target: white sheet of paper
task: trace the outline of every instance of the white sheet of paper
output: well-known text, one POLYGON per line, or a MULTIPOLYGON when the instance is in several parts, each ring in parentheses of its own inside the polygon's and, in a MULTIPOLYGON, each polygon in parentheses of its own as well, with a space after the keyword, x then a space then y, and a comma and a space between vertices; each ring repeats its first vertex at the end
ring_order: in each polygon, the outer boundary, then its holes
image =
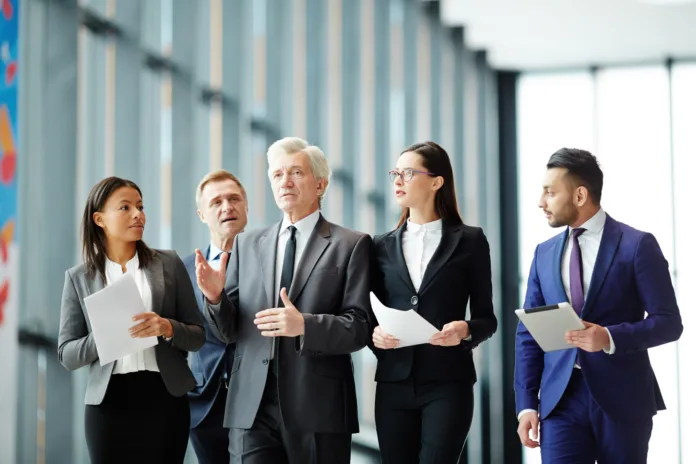
POLYGON ((158 344, 157 337, 132 338, 128 329, 140 322, 131 320, 134 315, 145 312, 145 308, 136 284, 131 274, 127 273, 122 277, 103 289, 89 296, 84 299, 99 357, 99 361, 101 366, 138 352, 158 344))
POLYGON ((398 348, 428 343, 431 337, 440 331, 412 309, 404 311, 391 308, 384 306, 378 298, 371 291, 370 296, 372 308, 380 326, 384 331, 398 339, 400 343, 398 348))

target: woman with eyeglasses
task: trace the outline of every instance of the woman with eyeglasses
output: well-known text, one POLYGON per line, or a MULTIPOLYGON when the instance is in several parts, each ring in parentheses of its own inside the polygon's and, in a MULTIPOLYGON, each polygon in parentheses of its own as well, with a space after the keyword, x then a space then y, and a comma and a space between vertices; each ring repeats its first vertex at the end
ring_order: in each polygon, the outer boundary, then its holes
POLYGON ((200 350, 205 341, 205 333, 190 279, 181 259, 173 251, 153 250, 142 240, 146 220, 140 188, 135 183, 116 177, 109 177, 96 184, 89 193, 82 218, 82 239, 84 263, 66 271, 61 307, 58 354, 59 360, 68 371, 89 366, 89 377, 85 398, 85 435, 92 464, 139 462, 170 464, 183 462, 188 442, 190 416, 187 395, 197 384, 186 361, 187 352, 200 350), (96 343, 85 307, 85 298, 111 284, 129 274, 134 280, 146 312, 135 315, 128 335, 134 338, 157 337, 157 345, 103 365, 100 361, 96 343))
POLYGON ((396 229, 375 238, 372 271, 373 292, 385 306, 401 310, 413 309, 440 331, 424 345, 401 347, 398 339, 383 330, 376 321, 370 346, 377 358, 375 416, 382 463, 388 464, 457 464, 468 434, 473 414, 473 384, 477 380, 471 351, 497 331, 497 321, 493 311, 490 252, 488 242, 481 228, 464 225, 458 212, 452 167, 446 151, 433 141, 411 145, 399 156, 395 169, 389 172, 396 202, 403 209, 396 229), (467 305, 470 305, 470 315, 467 319, 467 305))

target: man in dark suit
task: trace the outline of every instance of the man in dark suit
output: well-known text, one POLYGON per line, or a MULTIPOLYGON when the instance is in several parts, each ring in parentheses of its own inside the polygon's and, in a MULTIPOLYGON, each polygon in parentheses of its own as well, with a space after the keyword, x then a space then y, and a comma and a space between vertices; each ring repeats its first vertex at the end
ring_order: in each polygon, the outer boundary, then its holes
MULTIPOLYGON (((206 322, 206 343, 200 351, 189 355, 190 366, 196 380, 196 387, 189 395, 191 418, 190 439, 200 464, 216 464, 229 461, 228 442, 228 429, 224 427, 223 423, 229 376, 235 349, 234 343, 227 344, 215 337, 206 322)), ((247 223, 248 203, 245 189, 235 176, 224 170, 217 170, 206 175, 199 184, 196 191, 197 212, 201 221, 209 227, 211 240, 210 244, 202 249, 205 260, 212 268, 219 269, 223 255, 231 252, 235 236, 244 230, 247 223)), ((199 309, 205 313, 204 298, 196 282, 195 252, 183 260, 195 290, 199 309)))
POLYGON ((237 343, 237 352, 232 366, 225 421, 230 430, 230 463, 307 463, 346 464, 350 462, 351 433, 358 432, 357 404, 351 358, 351 353, 364 348, 370 338, 369 269, 371 239, 368 235, 348 230, 326 221, 320 213, 320 203, 330 180, 330 169, 322 151, 299 138, 286 138, 275 143, 268 149, 269 177, 276 202, 284 214, 283 220, 270 227, 238 235, 229 260, 226 279, 224 272, 212 270, 199 250, 196 261, 198 284, 208 301, 206 316, 212 330, 224 341, 237 343))
POLYGON ((603 176, 595 157, 583 150, 563 148, 549 159, 540 205, 552 227, 565 227, 560 234, 537 246, 531 267, 524 309, 569 301, 582 318, 586 329, 567 333, 566 340, 577 348, 544 353, 521 322, 517 329, 515 387, 520 439, 525 446, 532 448, 541 446, 542 461, 552 463, 590 463, 635 464, 646 463, 653 416, 665 407, 649 358, 647 349, 679 339, 683 329, 667 263, 654 236, 618 222, 606 214, 600 206, 603 176), (537 443, 540 419, 541 437, 537 443))

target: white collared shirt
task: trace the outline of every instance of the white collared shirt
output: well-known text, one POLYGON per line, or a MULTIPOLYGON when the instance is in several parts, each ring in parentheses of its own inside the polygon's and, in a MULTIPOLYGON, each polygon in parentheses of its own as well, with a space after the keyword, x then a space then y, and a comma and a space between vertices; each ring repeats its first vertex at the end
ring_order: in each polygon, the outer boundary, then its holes
MULTIPOLYGON (((278 301, 281 289, 280 286, 285 250, 286 245, 290 237, 290 232, 287 227, 294 225, 297 229, 295 233, 296 244, 294 266, 295 271, 298 264, 307 245, 309 238, 315 227, 320 217, 320 211, 316 210, 304 218, 298 221, 294 224, 291 223, 287 215, 285 215, 280 227, 276 253, 275 292, 275 296, 274 305, 278 301)), ((286 289, 288 293, 290 289, 286 289)))
MULTIPOLYGON (((606 218, 606 214, 602 208, 595 215, 579 227, 586 229, 578 238, 581 253, 583 282, 583 292, 586 298, 603 234, 606 218)), ((570 259, 573 246, 573 228, 568 228, 568 237, 566 241, 562 259, 562 264, 561 268, 562 280, 566 294, 570 303, 570 259)))
MULTIPOLYGON (((584 295, 586 300, 591 280, 598 254, 603 234, 607 216, 605 211, 601 207, 596 214, 579 227, 586 229, 578 238, 582 262, 583 284, 584 295)), ((570 294, 570 258, 573 246, 572 232, 574 228, 569 228, 562 260, 561 271, 564 288, 569 302, 571 301, 570 294)), ((609 335, 610 343, 610 348, 604 351, 608 354, 613 354, 615 351, 615 346, 610 331, 606 329, 609 335)))
POLYGON ((427 267, 441 241, 442 235, 442 221, 441 219, 420 225, 412 222, 408 219, 402 238, 402 245, 404 257, 412 283, 416 291, 419 291, 422 280, 427 267))
MULTIPOLYGON (((126 356, 116 361, 113 372, 115 374, 123 374, 141 371, 150 371, 159 372, 155 351, 155 347, 150 347, 140 352, 126 356)), ((146 312, 152 312, 152 295, 150 286, 144 271, 139 268, 139 261, 137 252, 134 257, 126 263, 126 272, 131 274, 135 281, 144 305, 146 312)), ((106 286, 123 277, 121 265, 112 261, 107 258, 105 264, 106 286)))
POLYGON ((213 269, 217 270, 220 268, 221 254, 224 252, 214 244, 211 242, 209 248, 207 259, 207 261, 213 269))

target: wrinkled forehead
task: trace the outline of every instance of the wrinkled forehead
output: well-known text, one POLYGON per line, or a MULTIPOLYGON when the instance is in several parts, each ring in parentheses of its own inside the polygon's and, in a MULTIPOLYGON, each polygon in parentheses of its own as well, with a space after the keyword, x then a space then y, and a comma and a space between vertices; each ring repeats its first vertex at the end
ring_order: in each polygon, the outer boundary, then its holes
POLYGON ((220 179, 222 180, 212 181, 205 185, 203 192, 204 196, 209 197, 224 195, 242 195, 242 190, 238 183, 231 179, 220 179))
POLYGON ((270 161, 269 169, 272 171, 281 170, 286 170, 294 168, 308 169, 310 167, 309 158, 305 152, 298 152, 291 154, 284 154, 273 157, 270 161))

